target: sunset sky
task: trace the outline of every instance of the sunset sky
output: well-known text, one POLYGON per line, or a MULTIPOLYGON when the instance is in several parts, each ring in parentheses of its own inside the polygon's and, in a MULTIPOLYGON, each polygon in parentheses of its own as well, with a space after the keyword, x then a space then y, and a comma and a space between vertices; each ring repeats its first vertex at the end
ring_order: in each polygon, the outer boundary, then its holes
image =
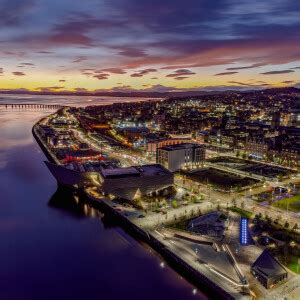
POLYGON ((101 90, 128 91, 134 89, 149 91, 166 91, 188 89, 227 89, 234 88, 247 89, 286 86, 300 86, 300 1, 289 0, 120 0, 0 0, 0 89, 19 89, 60 91, 67 90, 101 90))

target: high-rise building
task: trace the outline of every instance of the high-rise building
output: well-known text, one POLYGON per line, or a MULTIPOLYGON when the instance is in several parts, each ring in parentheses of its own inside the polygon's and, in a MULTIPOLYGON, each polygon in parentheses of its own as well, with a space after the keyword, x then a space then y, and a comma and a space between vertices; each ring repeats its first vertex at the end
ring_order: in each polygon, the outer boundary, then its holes
POLYGON ((157 162, 172 172, 182 169, 189 168, 193 168, 201 166, 204 162, 205 158, 205 149, 204 145, 195 144, 191 143, 186 143, 182 144, 170 145, 157 149, 157 162))

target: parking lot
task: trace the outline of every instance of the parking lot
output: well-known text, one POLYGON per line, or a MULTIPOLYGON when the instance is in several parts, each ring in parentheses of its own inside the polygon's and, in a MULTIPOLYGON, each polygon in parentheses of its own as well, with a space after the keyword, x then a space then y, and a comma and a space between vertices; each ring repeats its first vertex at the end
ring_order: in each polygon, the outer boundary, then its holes
POLYGON ((283 167, 275 166, 258 162, 231 157, 216 157, 218 158, 213 158, 209 160, 209 162, 217 165, 238 170, 258 175, 271 178, 275 178, 281 176, 285 176, 291 173, 292 173, 292 171, 283 167))

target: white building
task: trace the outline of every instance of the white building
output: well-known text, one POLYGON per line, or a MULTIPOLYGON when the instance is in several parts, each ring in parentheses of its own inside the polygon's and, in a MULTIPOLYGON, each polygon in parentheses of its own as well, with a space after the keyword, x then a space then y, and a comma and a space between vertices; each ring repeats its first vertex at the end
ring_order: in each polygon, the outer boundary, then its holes
POLYGON ((190 143, 185 143, 183 144, 170 145, 157 149, 157 162, 172 172, 182 169, 199 167, 204 163, 205 157, 205 147, 202 145, 190 143))

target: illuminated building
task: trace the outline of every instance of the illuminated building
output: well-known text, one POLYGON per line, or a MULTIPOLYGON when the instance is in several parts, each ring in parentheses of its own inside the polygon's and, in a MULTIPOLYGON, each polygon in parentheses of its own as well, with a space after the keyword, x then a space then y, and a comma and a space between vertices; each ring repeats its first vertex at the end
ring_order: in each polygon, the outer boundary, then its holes
POLYGON ((251 267, 251 272, 263 286, 268 289, 271 288, 288 277, 288 274, 284 267, 271 255, 267 249, 266 248, 253 264, 251 267))
POLYGON ((204 163, 205 157, 205 148, 203 145, 188 143, 178 144, 173 145, 165 146, 161 148, 157 149, 157 162, 172 172, 182 169, 187 168, 191 168, 198 167, 204 163))

